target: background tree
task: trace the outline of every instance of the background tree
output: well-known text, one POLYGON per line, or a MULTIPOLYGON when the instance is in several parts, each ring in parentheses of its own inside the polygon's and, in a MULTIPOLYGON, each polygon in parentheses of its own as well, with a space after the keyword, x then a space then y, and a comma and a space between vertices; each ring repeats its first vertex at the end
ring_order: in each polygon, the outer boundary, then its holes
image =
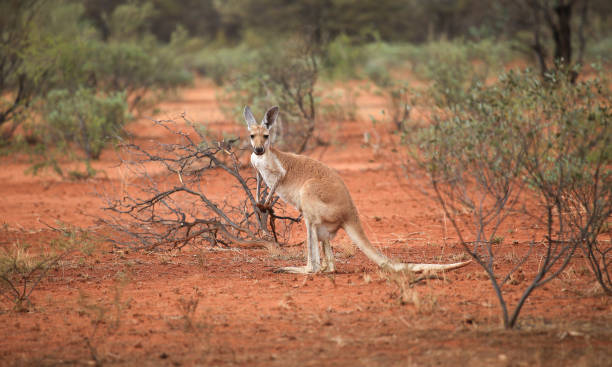
POLYGON ((12 0, 0 2, 0 117, 1 139, 6 140, 10 138, 21 120, 21 115, 30 104, 36 92, 36 87, 41 78, 46 76, 47 72, 44 66, 32 73, 28 73, 24 64, 29 52, 33 47, 37 47, 40 40, 35 36, 34 20, 41 7, 41 0, 12 0), (13 123, 9 128, 2 126, 8 123, 13 123))
POLYGON ((586 44, 585 27, 587 27, 589 0, 559 0, 555 1, 541 0, 524 0, 529 13, 530 27, 533 33, 533 42, 532 47, 537 57, 542 75, 546 74, 550 68, 550 62, 555 68, 559 67, 573 70, 570 76, 571 80, 575 81, 578 74, 575 66, 582 66, 586 44), (552 40, 553 46, 553 55, 551 60, 546 45, 550 43, 546 39, 552 40))

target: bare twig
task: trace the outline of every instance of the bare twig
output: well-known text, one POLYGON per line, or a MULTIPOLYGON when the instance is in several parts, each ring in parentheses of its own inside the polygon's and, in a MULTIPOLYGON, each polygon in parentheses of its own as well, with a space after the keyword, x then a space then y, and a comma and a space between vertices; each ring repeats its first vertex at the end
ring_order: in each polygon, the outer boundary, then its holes
MULTIPOLYGON (((134 143, 124 143, 121 158, 122 166, 133 176, 130 183, 124 185, 122 191, 104 195, 107 203, 106 208, 111 215, 101 220, 116 232, 110 238, 117 246, 128 246, 135 249, 180 248, 192 244, 207 243, 212 246, 242 246, 275 249, 279 246, 276 228, 282 228, 284 243, 288 238, 288 227, 298 219, 272 213, 269 218, 274 230, 272 235, 266 227, 266 218, 257 207, 257 199, 262 193, 252 194, 254 177, 245 176, 234 150, 234 145, 239 139, 212 142, 183 116, 188 128, 191 124, 193 129, 179 129, 174 121, 152 121, 156 126, 165 129, 178 137, 181 142, 174 144, 157 143, 149 149, 134 143), (224 197, 219 197, 218 192, 213 192, 206 186, 213 180, 220 181, 225 189, 224 197), (282 221, 280 226, 275 221, 282 221)), ((284 210, 279 205, 276 210, 284 210)))

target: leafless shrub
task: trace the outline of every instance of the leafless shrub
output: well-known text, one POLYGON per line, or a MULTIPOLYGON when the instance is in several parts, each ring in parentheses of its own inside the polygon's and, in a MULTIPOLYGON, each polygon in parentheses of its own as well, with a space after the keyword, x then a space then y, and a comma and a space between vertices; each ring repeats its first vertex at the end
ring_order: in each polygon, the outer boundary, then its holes
MULTIPOLYGON (((185 119, 188 128, 180 129, 174 121, 153 121, 158 128, 165 129, 178 138, 178 143, 168 144, 160 142, 147 146, 127 142, 122 145, 121 166, 126 172, 121 188, 116 192, 104 195, 107 203, 106 208, 110 214, 100 220, 115 231, 109 238, 118 246, 128 246, 134 249, 181 248, 189 244, 208 244, 212 246, 225 246, 264 247, 274 251, 278 249, 277 234, 283 239, 288 239, 290 225, 300 219, 268 213, 262 213, 257 207, 257 202, 264 197, 266 188, 261 188, 261 192, 252 193, 252 186, 256 186, 254 177, 245 175, 245 171, 253 172, 239 161, 234 150, 234 145, 238 139, 209 142, 204 134, 185 119), (221 185, 225 192, 221 194, 208 188, 214 183, 221 185), (267 230, 268 222, 273 230, 267 230)), ((275 211, 282 214, 284 208, 280 207, 275 211)))
POLYGON ((30 296, 47 275, 49 271, 57 266, 64 258, 77 249, 86 254, 91 254, 91 237, 88 231, 68 226, 61 226, 57 228, 48 226, 59 234, 56 238, 50 238, 47 243, 32 245, 17 239, 7 242, 8 246, 0 247, 0 298, 11 303, 15 311, 27 311, 32 304, 30 296))
POLYGON ((590 266, 596 279, 607 295, 612 296, 612 278, 611 274, 612 268, 612 244, 610 240, 604 241, 589 238, 585 242, 583 248, 590 266))
POLYGON ((32 252, 27 245, 17 242, 10 247, 2 249, 0 253, 0 296, 13 304, 13 309, 19 311, 27 311, 31 305, 30 296, 47 274, 61 259, 67 255, 69 251, 63 251, 57 252, 53 251, 38 253, 32 252))

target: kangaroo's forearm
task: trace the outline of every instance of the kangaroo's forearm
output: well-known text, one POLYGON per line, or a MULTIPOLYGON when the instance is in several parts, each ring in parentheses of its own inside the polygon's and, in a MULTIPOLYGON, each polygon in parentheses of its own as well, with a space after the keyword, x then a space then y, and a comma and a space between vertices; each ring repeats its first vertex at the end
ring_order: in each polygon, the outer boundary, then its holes
POLYGON ((259 203, 260 201, 261 180, 261 174, 256 169, 256 184, 257 182, 256 189, 256 202, 259 203))
POLYGON ((271 187, 265 202, 264 205, 269 205, 274 195, 280 181, 280 179, 279 178, 271 187))

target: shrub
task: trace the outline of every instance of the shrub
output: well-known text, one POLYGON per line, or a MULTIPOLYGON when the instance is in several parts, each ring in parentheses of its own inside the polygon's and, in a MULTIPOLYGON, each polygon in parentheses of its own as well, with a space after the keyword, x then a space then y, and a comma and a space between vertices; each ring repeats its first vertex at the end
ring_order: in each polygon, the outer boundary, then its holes
MULTIPOLYGON (((532 292, 557 276, 569 262, 577 248, 581 247, 587 251, 603 244, 598 240, 612 211, 611 137, 609 93, 605 83, 598 79, 571 85, 569 76, 561 73, 549 74, 545 83, 531 71, 510 73, 501 77, 499 83, 486 87, 476 83, 457 99, 445 99, 444 109, 437 110, 432 125, 423 129, 418 139, 419 149, 414 155, 429 173, 436 197, 453 225, 464 248, 487 273, 498 298, 505 327, 511 328, 515 325, 522 306, 532 292), (532 223, 545 228, 545 233, 534 234, 526 254, 516 265, 503 274, 496 255, 504 246, 499 235, 500 228, 508 216, 518 213, 526 214, 532 223), (526 262, 533 258, 541 259, 538 270, 510 313, 502 288, 526 262)), ((609 262, 605 257, 591 262, 605 268, 609 262)))
POLYGON ((256 50, 243 43, 236 47, 215 49, 216 48, 206 48, 198 53, 193 57, 192 66, 196 71, 205 76, 211 77, 217 85, 223 85, 227 82, 230 82, 238 73, 245 72, 251 67, 256 64, 258 54, 256 50))
POLYGON ((45 277, 48 271, 57 265, 59 261, 69 253, 70 249, 61 248, 56 246, 49 246, 49 248, 38 253, 31 251, 29 246, 19 242, 15 242, 9 246, 3 247, 0 251, 0 296, 9 301, 13 304, 13 309, 19 311, 27 311, 31 305, 30 297, 32 293, 38 285, 45 277))
POLYGON ((610 52, 612 49, 612 36, 609 36, 596 41, 592 43, 588 43, 586 49, 586 59, 595 61, 603 63, 604 65, 608 65, 612 64, 612 56, 610 52))
POLYGON ((179 86, 189 84, 192 80, 192 74, 187 68, 180 51, 184 51, 188 38, 184 29, 179 27, 171 36, 171 42, 167 44, 160 44, 150 32, 151 18, 156 12, 151 3, 130 3, 117 6, 111 15, 105 19, 110 32, 109 40, 105 42, 97 41, 93 47, 96 51, 89 56, 88 60, 93 67, 91 71, 94 75, 97 87, 107 91, 126 91, 131 110, 137 106, 150 91, 156 92, 175 88, 179 86))
POLYGON ((13 107, 9 107, 10 118, 19 122, 18 117, 29 117, 26 132, 33 132, 27 141, 39 143, 35 152, 41 153, 39 162, 32 167, 31 173, 50 164, 60 173, 62 173, 54 152, 60 152, 70 158, 85 159, 89 175, 94 173, 89 164, 89 160, 98 158, 104 145, 120 133, 127 118, 126 106, 133 110, 142 106, 143 100, 157 97, 164 92, 188 83, 192 80, 192 73, 186 69, 186 60, 178 53, 194 46, 185 31, 179 27, 167 44, 160 43, 151 35, 149 19, 153 11, 151 5, 131 3, 118 6, 112 14, 103 18, 110 32, 108 40, 103 40, 97 30, 82 19, 84 8, 82 4, 58 0, 40 3, 33 1, 27 2, 38 6, 35 11, 28 8, 17 15, 23 17, 24 44, 11 51, 19 57, 19 63, 13 71, 23 74, 21 87, 16 79, 8 84, 9 92, 2 91, 2 96, 22 95, 21 100, 13 107), (78 148, 83 154, 71 149, 78 148))
POLYGON ((186 85, 192 81, 192 75, 184 66, 177 62, 177 58, 174 54, 172 45, 160 46, 157 50, 153 50, 158 46, 152 45, 148 47, 136 42, 112 42, 98 48, 99 56, 96 73, 98 74, 99 86, 106 91, 124 91, 132 109, 138 106, 149 92, 159 93, 161 91, 172 89, 182 85, 186 85))
POLYGON ((339 79, 346 79, 358 77, 358 71, 364 56, 361 47, 353 44, 350 38, 345 35, 340 35, 326 45, 321 67, 324 72, 323 75, 332 80, 339 79))
POLYGON ((41 42, 37 39, 34 29, 35 20, 33 16, 38 10, 42 2, 38 0, 25 0, 0 3, 0 46, 0 127, 4 128, 0 132, 0 143, 10 140, 15 130, 22 120, 23 115, 36 95, 37 88, 40 81, 45 75, 43 67, 28 73, 24 64, 28 59, 30 51, 40 46, 41 42))
POLYGON ((102 150, 107 143, 114 140, 121 134, 121 130, 128 117, 124 91, 107 94, 96 94, 94 90, 82 88, 73 94, 66 90, 54 90, 47 95, 44 111, 44 118, 46 123, 36 127, 43 144, 49 151, 54 149, 72 154, 73 145, 77 146, 84 154, 86 160, 98 159, 102 150))
MULTIPOLYGON (((154 11, 148 2, 142 5, 131 3, 118 6, 112 14, 104 18, 110 32, 109 39, 103 40, 95 28, 83 20, 84 8, 82 4, 58 0, 41 2, 33 0, 17 2, 6 9, 11 21, 2 23, 13 36, 7 38, 15 41, 4 44, 0 50, 0 58, 11 62, 1 63, 10 67, 0 70, 0 80, 2 85, 0 107, 0 125, 8 120, 18 123, 26 111, 33 110, 33 116, 47 113, 57 97, 55 90, 64 90, 74 94, 77 90, 89 89, 110 96, 121 92, 132 109, 140 105, 144 98, 189 83, 192 79, 191 73, 186 67, 186 61, 179 53, 194 45, 180 27, 173 35, 170 43, 162 44, 152 36, 149 29, 151 15, 154 11), (46 101, 47 96, 53 100, 46 101)), ((14 128, 7 133, 9 138, 14 128)))

